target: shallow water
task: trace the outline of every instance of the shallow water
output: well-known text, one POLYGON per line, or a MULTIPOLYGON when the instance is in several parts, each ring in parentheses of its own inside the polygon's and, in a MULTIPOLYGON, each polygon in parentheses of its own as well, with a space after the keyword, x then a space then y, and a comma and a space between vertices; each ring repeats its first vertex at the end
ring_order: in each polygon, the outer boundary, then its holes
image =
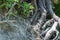
POLYGON ((28 35, 26 35, 27 33, 27 28, 30 26, 28 22, 23 19, 19 19, 21 20, 16 20, 16 22, 12 23, 8 22, 2 23, 0 25, 0 40, 29 40, 28 35))

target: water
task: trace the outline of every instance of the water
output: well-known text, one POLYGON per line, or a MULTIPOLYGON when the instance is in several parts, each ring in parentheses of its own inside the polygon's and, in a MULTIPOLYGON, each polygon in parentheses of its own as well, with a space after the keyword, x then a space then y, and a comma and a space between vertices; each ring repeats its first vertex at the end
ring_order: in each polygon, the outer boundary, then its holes
POLYGON ((8 22, 0 23, 0 40, 29 40, 28 35, 26 35, 27 33, 27 28, 30 27, 29 22, 28 22, 23 19, 18 19, 20 20, 16 20, 16 22, 12 23, 8 22))

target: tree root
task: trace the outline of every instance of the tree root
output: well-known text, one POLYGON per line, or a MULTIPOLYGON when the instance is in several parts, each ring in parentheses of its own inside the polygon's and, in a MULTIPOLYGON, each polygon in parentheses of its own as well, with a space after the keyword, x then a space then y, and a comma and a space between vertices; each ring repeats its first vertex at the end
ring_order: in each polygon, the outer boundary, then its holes
POLYGON ((57 37, 59 32, 56 30, 56 28, 58 24, 58 22, 54 22, 53 26, 52 27, 46 34, 44 40, 47 40, 52 34, 52 33, 56 31, 56 37, 52 40, 55 40, 57 37))
POLYGON ((59 31, 56 29, 59 23, 59 27, 60 25, 60 19, 53 11, 52 7, 51 0, 39 0, 38 4, 40 8, 41 15, 40 19, 38 19, 39 24, 38 22, 37 24, 33 26, 33 30, 37 33, 37 37, 35 38, 41 38, 37 40, 42 40, 40 39, 44 40, 48 40, 52 38, 50 37, 53 35, 55 36, 51 39, 53 40, 56 40, 57 36, 58 38, 59 31), (47 12, 49 12, 51 14, 52 18, 52 19, 45 22, 44 22, 46 19, 47 14, 46 16, 47 12), (52 26, 50 27, 46 27, 48 24, 52 26), (52 22, 53 22, 53 25, 49 24, 52 22), (46 28, 46 29, 45 30, 45 28, 46 28), (43 37, 43 35, 44 35, 44 36, 43 37))

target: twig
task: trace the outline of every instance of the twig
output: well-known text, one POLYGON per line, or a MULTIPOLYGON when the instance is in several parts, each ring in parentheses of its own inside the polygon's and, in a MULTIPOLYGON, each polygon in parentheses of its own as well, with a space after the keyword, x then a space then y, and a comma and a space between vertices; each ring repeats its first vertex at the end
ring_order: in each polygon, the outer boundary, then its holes
POLYGON ((17 3, 15 1, 13 5, 12 3, 12 6, 8 12, 8 13, 11 12, 14 7, 17 3))
POLYGON ((12 11, 14 7, 17 3, 15 1, 13 5, 12 3, 12 6, 8 12, 7 14, 6 12, 5 18, 8 14, 9 15, 8 18, 9 20, 10 12, 12 12, 12 11))
POLYGON ((13 23, 17 21, 15 20, 3 20, 5 21, 0 21, 0 25, 2 23, 13 23))

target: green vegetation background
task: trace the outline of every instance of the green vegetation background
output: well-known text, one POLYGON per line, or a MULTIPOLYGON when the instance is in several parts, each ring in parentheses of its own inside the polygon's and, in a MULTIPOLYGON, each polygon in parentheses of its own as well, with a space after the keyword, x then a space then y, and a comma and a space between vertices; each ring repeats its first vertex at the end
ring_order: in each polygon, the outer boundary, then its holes
POLYGON ((54 5, 54 11, 60 18, 60 0, 54 0, 53 7, 54 5))
MULTIPOLYGON (((4 9, 9 16, 10 14, 14 16, 16 16, 18 13, 18 15, 22 15, 24 17, 29 17, 31 12, 33 12, 34 8, 34 6, 30 3, 24 2, 20 2, 23 0, 0 0, 0 11, 3 11, 4 9), (11 11, 9 11, 12 7, 14 3, 17 3, 13 8, 11 11), (1 10, 1 9, 2 9, 3 10, 1 10), (5 9, 6 9, 7 10, 5 10, 5 9), (13 12, 12 13, 12 11, 13 11, 13 12)), ((4 14, 5 14, 5 13, 4 12, 4 14)))
MULTIPOLYGON (((11 14, 15 16, 18 14, 21 15, 25 17, 28 17, 29 16, 32 11, 33 13, 34 7, 32 4, 25 2, 22 3, 21 1, 23 0, 0 0, 0 11, 2 11, 5 9, 7 9, 8 10, 7 13, 9 14, 13 13, 11 14), (14 12, 9 12, 9 9, 12 7, 13 3, 17 2, 16 3, 18 4, 14 7, 16 8, 14 12), (3 10, 1 10, 1 9, 2 9, 3 10), (16 9, 17 9, 17 10, 16 11, 16 9)), ((55 13, 60 17, 60 0, 53 0, 53 8, 55 13)), ((5 10, 5 11, 6 11, 7 10, 5 10)))

